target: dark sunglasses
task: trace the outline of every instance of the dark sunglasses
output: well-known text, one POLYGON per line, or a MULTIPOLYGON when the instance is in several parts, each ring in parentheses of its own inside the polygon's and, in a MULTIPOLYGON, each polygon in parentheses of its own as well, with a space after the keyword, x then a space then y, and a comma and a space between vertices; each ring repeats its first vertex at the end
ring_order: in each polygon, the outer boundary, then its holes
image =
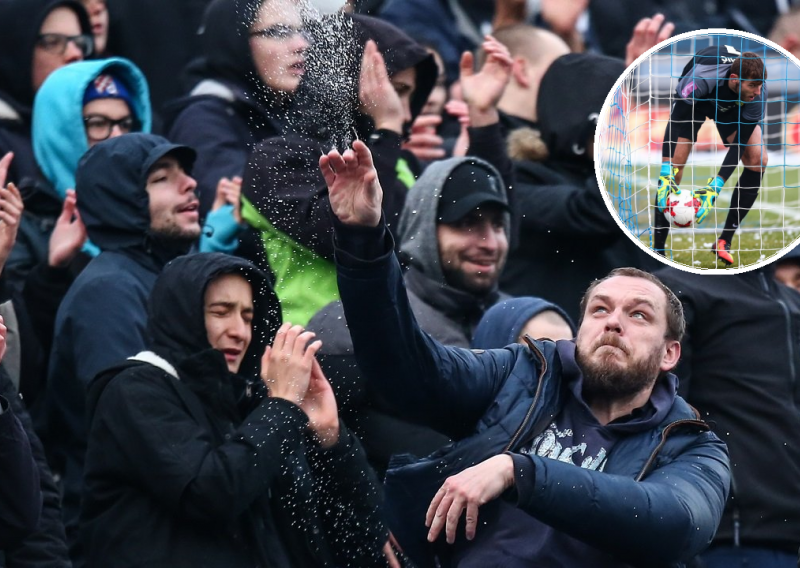
POLYGON ((64 54, 69 43, 71 42, 79 48, 83 55, 83 57, 87 57, 92 54, 94 45, 93 36, 84 34, 73 36, 55 33, 48 33, 44 34, 39 34, 36 44, 46 51, 60 55, 64 54))

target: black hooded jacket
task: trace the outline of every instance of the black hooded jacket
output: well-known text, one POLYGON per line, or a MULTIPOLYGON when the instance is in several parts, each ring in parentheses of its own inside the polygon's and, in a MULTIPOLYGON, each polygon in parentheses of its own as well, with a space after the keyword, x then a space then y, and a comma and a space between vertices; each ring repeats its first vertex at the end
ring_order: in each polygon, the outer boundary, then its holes
POLYGON ((318 165, 320 155, 335 146, 342 150, 357 136, 370 147, 383 191, 383 209, 391 226, 402 209, 407 188, 398 178, 397 167, 401 155, 399 134, 385 130, 375 131, 371 119, 358 112, 358 78, 363 51, 368 39, 373 39, 384 56, 389 75, 411 67, 417 70, 416 86, 411 103, 412 116, 417 117, 435 84, 437 70, 433 57, 422 47, 397 28, 379 19, 357 15, 349 17, 334 15, 326 19, 316 32, 308 58, 308 70, 295 102, 296 114, 303 119, 292 126, 295 131, 268 140, 258 145, 249 162, 243 182, 243 194, 275 228, 323 258, 333 260, 332 230, 327 189, 318 165))
POLYGON ((189 244, 158 241, 150 232, 149 201, 146 186, 148 169, 163 155, 173 151, 185 168, 190 167, 193 152, 187 147, 172 145, 165 138, 149 134, 133 133, 100 143, 86 153, 79 164, 76 178, 77 192, 81 197, 78 207, 89 237, 103 252, 92 260, 73 283, 58 310, 49 367, 46 396, 49 451, 54 469, 62 474, 64 486, 64 506, 68 536, 74 544, 86 437, 85 408, 85 390, 88 383, 100 370, 143 349, 145 345, 146 302, 158 274, 168 261, 188 251, 189 244))
POLYGON ((187 70, 187 89, 189 94, 169 104, 164 111, 164 127, 170 140, 191 146, 197 150, 199 159, 193 174, 197 181, 202 213, 208 212, 214 200, 217 184, 222 177, 243 176, 249 154, 257 143, 269 137, 280 134, 288 117, 288 101, 282 101, 260 80, 253 61, 249 44, 249 29, 262 1, 256 0, 216 0, 208 6, 201 29, 202 57, 194 61, 187 70))
POLYGON ((148 330, 152 350, 98 376, 89 387, 88 404, 91 426, 86 465, 86 488, 82 519, 82 533, 91 566, 195 567, 354 566, 377 564, 386 533, 377 517, 378 493, 358 442, 342 427, 339 444, 323 451, 306 435, 307 417, 300 408, 284 399, 266 397, 257 373, 260 357, 281 321, 279 304, 263 273, 247 261, 214 253, 181 257, 168 265, 156 283, 149 304, 148 330), (237 376, 230 373, 222 353, 210 347, 205 331, 204 296, 209 282, 223 274, 242 274, 254 289, 253 339, 237 376))
POLYGON ((91 35, 91 26, 85 10, 78 0, 0 0, 0 97, 0 158, 11 150, 15 154, 7 180, 18 184, 25 178, 37 178, 38 170, 32 148, 31 133, 31 117, 34 95, 32 80, 33 56, 41 25, 48 14, 57 7, 68 7, 78 15, 82 33, 91 35))
POLYGON ((550 154, 546 161, 519 160, 514 163, 516 205, 520 222, 519 246, 510 252, 501 283, 502 290, 516 296, 529 295, 541 297, 563 307, 574 321, 579 321, 579 300, 590 282, 619 266, 648 266, 656 264, 621 231, 605 204, 598 186, 591 157, 587 153, 587 143, 594 135, 597 118, 608 93, 625 68, 621 60, 593 54, 568 54, 559 58, 548 68, 541 82, 537 104, 540 132, 550 154))
MULTIPOLYGON (((19 487, 12 488, 20 500, 27 496, 31 485, 38 483, 42 498, 33 502, 35 512, 41 509, 41 515, 35 529, 20 542, 11 545, 7 539, 12 539, 17 528, 0 521, 0 532, 4 534, 0 539, 0 566, 11 568, 71 568, 61 512, 59 492, 48 465, 42 444, 34 431, 31 419, 4 366, 0 366, 0 395, 8 401, 10 407, 5 413, 14 415, 21 426, 30 443, 30 450, 36 466, 35 470, 27 470, 27 463, 14 463, 9 454, 0 450, 4 462, 9 463, 26 478, 26 491, 21 491, 19 487)), ((12 487, 8 477, 3 476, 4 486, 12 487)), ((16 513, 22 518, 23 509, 18 507, 16 513)), ((3 432, 2 436, 8 439, 8 432, 3 432)), ((0 502, 4 502, 5 497, 0 497, 0 502)), ((12 417, 6 417, 1 420, 8 420, 12 417)))
POLYGON ((680 377, 679 393, 700 412, 704 420, 716 424, 715 431, 727 445, 731 456, 732 491, 715 538, 717 544, 772 548, 795 554, 800 544, 800 494, 796 489, 800 484, 800 447, 794 441, 800 428, 800 293, 774 280, 774 265, 749 272, 722 277, 689 273, 672 267, 663 268, 655 273, 676 294, 683 304, 687 326, 681 349, 681 359, 674 372, 680 377))

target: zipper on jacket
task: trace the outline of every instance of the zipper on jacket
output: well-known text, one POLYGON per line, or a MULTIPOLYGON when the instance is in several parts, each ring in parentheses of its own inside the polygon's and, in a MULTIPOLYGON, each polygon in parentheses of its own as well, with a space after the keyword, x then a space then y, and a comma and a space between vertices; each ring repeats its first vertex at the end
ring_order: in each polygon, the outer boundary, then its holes
POLYGON ((763 272, 758 275, 761 277, 767 296, 771 299, 775 300, 780 306, 783 312, 785 319, 787 335, 787 349, 790 368, 791 381, 793 397, 797 388, 797 383, 795 357, 795 352, 793 340, 791 317, 791 313, 786 303, 776 294, 770 294, 769 284, 766 276, 763 272))
POLYGON ((708 424, 701 420, 683 419, 671 423, 662 430, 661 440, 651 454, 640 472, 635 479, 635 481, 641 481, 654 462, 656 457, 665 444, 668 436, 672 429, 684 425, 695 425, 706 431, 710 431, 708 424))
POLYGON ((544 376, 548 369, 547 362, 543 354, 530 338, 527 334, 524 338, 524 340, 528 346, 536 355, 539 359, 542 365, 542 369, 539 375, 537 387, 533 401, 520 425, 503 451, 503 452, 509 452, 521 434, 524 428, 527 424, 539 400, 543 386, 543 382, 544 376))

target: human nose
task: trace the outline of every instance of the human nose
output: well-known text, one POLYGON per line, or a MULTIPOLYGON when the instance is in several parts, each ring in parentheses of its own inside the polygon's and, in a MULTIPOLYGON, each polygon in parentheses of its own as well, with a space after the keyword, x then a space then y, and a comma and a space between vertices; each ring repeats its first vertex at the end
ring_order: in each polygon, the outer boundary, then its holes
POLYGON ((605 320, 605 331, 613 331, 618 333, 622 331, 621 326, 621 322, 619 310, 613 309, 608 312, 608 315, 605 320))
POLYGON ((182 172, 181 186, 184 193, 190 192, 195 190, 197 186, 197 183, 195 179, 186 173, 182 172))
POLYGON ((74 40, 68 40, 64 55, 66 63, 70 63, 83 60, 83 52, 74 40))
POLYGON ((247 322, 244 318, 240 316, 236 316, 232 325, 228 328, 228 332, 231 337, 238 340, 243 340, 246 336, 248 332, 249 326, 247 322))

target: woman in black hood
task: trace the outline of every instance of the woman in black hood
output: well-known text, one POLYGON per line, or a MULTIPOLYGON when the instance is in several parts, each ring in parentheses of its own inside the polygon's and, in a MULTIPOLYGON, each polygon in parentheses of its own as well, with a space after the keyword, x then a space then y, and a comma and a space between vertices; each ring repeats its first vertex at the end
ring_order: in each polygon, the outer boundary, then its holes
POLYGON ((282 326, 279 303, 264 274, 248 261, 221 254, 196 254, 172 260, 158 278, 150 298, 148 326, 152 348, 97 376, 89 388, 90 433, 85 468, 85 489, 81 525, 88 566, 119 566, 190 567, 357 566, 380 565, 387 533, 378 516, 378 490, 359 443, 338 420, 334 397, 313 356, 318 346, 298 327, 282 326), (264 348, 275 336, 275 344, 265 352, 264 348))
POLYGON ((18 185, 25 178, 35 179, 38 173, 31 140, 32 105, 35 93, 50 73, 63 65, 86 58, 92 53, 93 43, 88 15, 78 0, 0 0, 0 108, 0 157, 12 150, 15 154, 7 180, 18 185))
POLYGON ((207 8, 201 30, 203 56, 188 67, 186 74, 188 96, 169 104, 165 116, 168 138, 197 149, 198 161, 195 171, 202 214, 211 210, 219 180, 243 175, 249 152, 258 142, 281 133, 287 122, 291 102, 305 72, 306 52, 310 46, 305 26, 304 6, 296 0, 215 0, 207 8))
POLYGON ((384 193, 383 205, 388 223, 392 226, 403 207, 406 191, 415 182, 400 149, 402 133, 422 109, 435 83, 438 72, 433 56, 403 32, 387 22, 366 16, 336 14, 327 17, 312 28, 313 43, 308 55, 308 71, 295 101, 297 121, 288 132, 260 143, 250 157, 243 181, 243 218, 260 232, 284 310, 293 322, 306 323, 316 311, 336 299, 331 220, 326 186, 318 165, 319 156, 335 146, 344 149, 355 137, 364 140, 370 148, 384 193))

